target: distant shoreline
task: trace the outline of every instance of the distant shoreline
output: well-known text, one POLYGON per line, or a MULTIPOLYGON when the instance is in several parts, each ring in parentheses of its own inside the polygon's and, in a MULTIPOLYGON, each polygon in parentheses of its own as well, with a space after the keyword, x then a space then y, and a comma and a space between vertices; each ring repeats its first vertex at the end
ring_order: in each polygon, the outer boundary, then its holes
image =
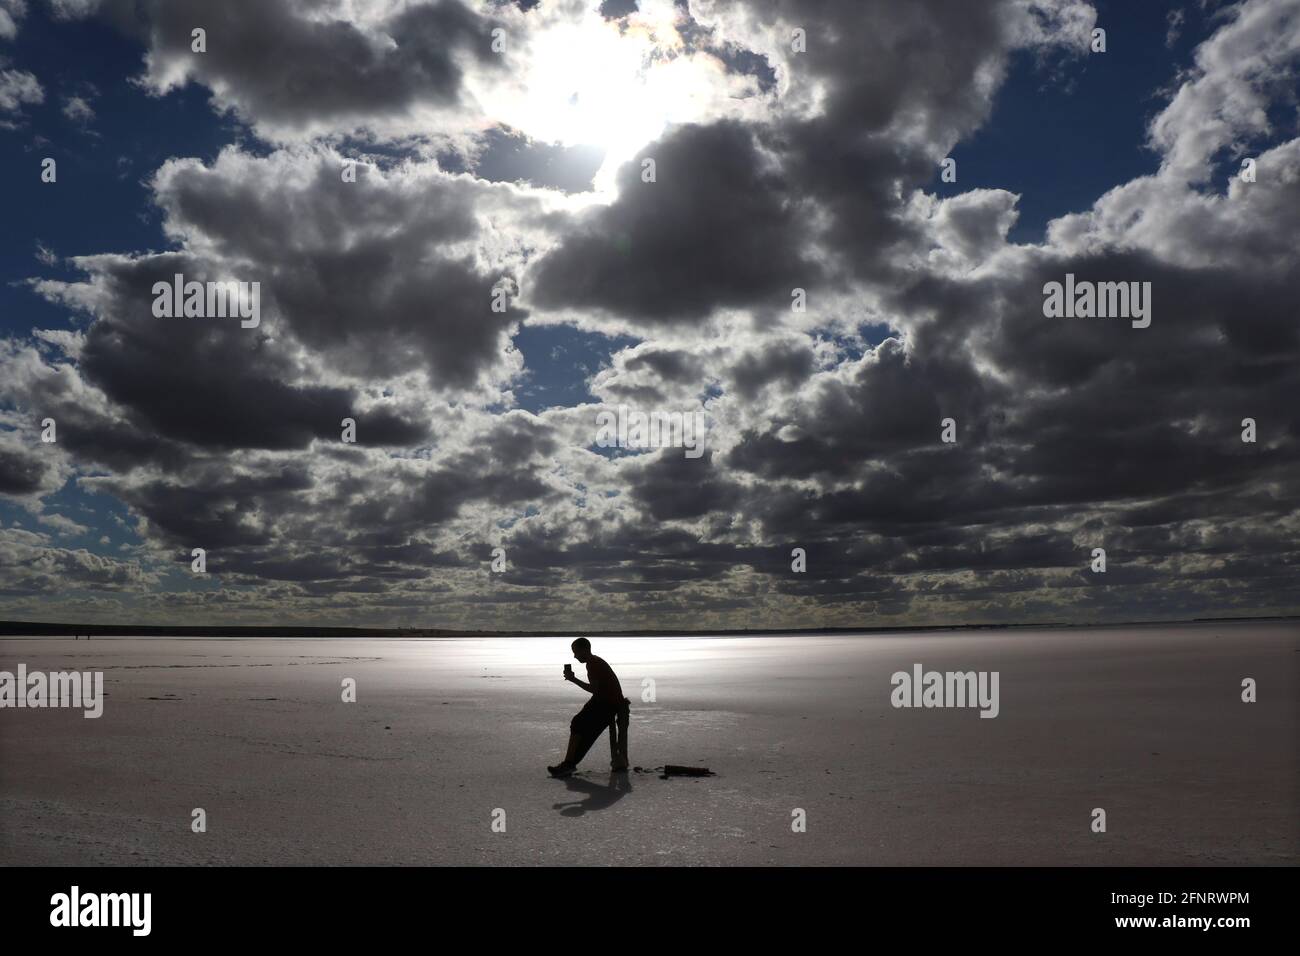
POLYGON ((590 637, 734 637, 776 635, 844 635, 1006 630, 1071 629, 1202 624, 1300 621, 1300 615, 1205 618, 1173 620, 1070 623, 1054 622, 978 624, 803 628, 732 629, 638 629, 616 630, 497 630, 283 626, 195 626, 72 624, 49 622, 0 621, 0 637, 214 637, 387 638, 590 637))

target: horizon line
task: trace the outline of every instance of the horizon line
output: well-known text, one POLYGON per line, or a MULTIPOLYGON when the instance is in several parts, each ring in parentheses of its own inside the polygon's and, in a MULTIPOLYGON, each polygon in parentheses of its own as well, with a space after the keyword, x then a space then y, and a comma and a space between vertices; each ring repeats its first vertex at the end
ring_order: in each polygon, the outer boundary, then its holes
POLYGON ((1074 623, 1058 622, 911 625, 887 626, 792 628, 661 629, 651 628, 567 630, 506 630, 412 627, 365 627, 290 625, 162 625, 74 624, 58 622, 0 621, 0 637, 29 636, 33 637, 88 636, 128 637, 171 636, 362 637, 553 637, 720 636, 827 634, 857 634, 957 630, 996 630, 1050 628, 1054 629, 1284 621, 1300 621, 1300 615, 1265 615, 1258 616, 1203 617, 1186 619, 1074 623))

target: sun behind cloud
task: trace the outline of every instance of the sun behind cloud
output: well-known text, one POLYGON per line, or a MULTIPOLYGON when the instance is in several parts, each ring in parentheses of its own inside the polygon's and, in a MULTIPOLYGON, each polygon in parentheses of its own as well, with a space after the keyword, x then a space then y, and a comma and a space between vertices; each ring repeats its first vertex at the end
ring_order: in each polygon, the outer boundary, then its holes
POLYGON ((710 52, 690 49, 681 32, 687 21, 679 7, 667 2, 651 2, 624 18, 607 19, 591 8, 583 17, 545 21, 528 35, 524 49, 513 55, 506 36, 507 54, 515 56, 508 79, 491 72, 477 73, 466 82, 485 115, 538 141, 569 146, 600 146, 606 153, 594 180, 595 192, 612 197, 614 171, 646 145, 658 139, 670 125, 710 121, 725 112, 735 113, 737 100, 757 93, 754 78, 728 72, 723 63, 710 52))

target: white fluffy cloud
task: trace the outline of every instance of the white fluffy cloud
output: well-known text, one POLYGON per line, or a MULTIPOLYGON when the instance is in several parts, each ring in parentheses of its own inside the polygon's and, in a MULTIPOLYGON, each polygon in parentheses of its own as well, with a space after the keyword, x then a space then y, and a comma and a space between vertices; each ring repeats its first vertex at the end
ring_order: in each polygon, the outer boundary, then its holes
POLYGON ((26 104, 38 104, 44 102, 44 90, 33 73, 16 69, 2 69, 0 73, 0 123, 6 122, 5 113, 11 118, 21 114, 22 107, 26 104))

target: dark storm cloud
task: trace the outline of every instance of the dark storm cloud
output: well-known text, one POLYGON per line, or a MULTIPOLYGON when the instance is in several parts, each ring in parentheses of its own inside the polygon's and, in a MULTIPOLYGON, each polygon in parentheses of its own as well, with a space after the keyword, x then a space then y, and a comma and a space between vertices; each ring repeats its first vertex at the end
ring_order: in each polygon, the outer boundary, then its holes
MULTIPOLYGON (((1209 577, 1231 580, 1251 570, 1241 553, 1272 554, 1286 567, 1300 560, 1286 522, 1300 509, 1300 424, 1293 397, 1300 392, 1292 302, 1300 291, 1293 279, 1167 267, 1142 256, 1109 256, 1040 264, 997 288, 975 281, 955 301, 943 282, 909 290, 910 303, 927 316, 911 334, 908 352, 889 340, 849 378, 814 387, 789 419, 775 418, 763 432, 744 435, 727 463, 771 480, 831 476, 851 485, 787 493, 788 501, 745 497, 770 534, 889 536, 901 547, 895 554, 871 554, 872 567, 897 574, 1074 567, 1079 585, 1111 588, 1110 600, 1121 604, 1143 585, 1198 587, 1160 564, 1172 556, 1210 555, 1203 533, 1244 521, 1236 542, 1220 549, 1233 555, 1209 577), (1152 281, 1153 321, 1149 329, 1134 330, 1125 319, 1050 319, 1042 316, 1042 282, 1068 268, 1081 278, 1152 281), (1094 544, 1111 548, 1112 566, 1104 578, 1085 570, 1087 555, 1094 544), (977 355, 995 363, 998 384, 959 363, 977 355), (940 414, 957 419, 958 444, 938 444, 940 414), (1081 521, 1077 535, 1033 530, 1032 523, 1081 521), (1267 425, 1258 443, 1241 442, 1243 416, 1267 425), (947 528, 946 539, 932 544, 924 538, 935 528, 947 528)), ((1284 606, 1295 599, 1297 588, 1290 583, 1267 598, 1284 606)), ((996 587, 1020 589, 1044 583, 1007 578, 996 587)))
POLYGON ((827 83, 826 115, 828 128, 838 121, 851 124, 846 134, 883 132, 901 119, 914 129, 918 124, 933 138, 953 137, 987 113, 990 105, 986 91, 975 82, 978 72, 1015 43, 1007 27, 1016 20, 1011 3, 994 0, 954 3, 949 0, 916 0, 902 5, 886 0, 754 0, 743 5, 743 16, 775 33, 778 22, 799 27, 806 31, 808 53, 789 57, 787 67, 827 83))
POLYGON ((555 438, 539 421, 522 413, 510 413, 499 417, 471 448, 455 453, 422 473, 406 475, 401 485, 382 497, 367 497, 350 508, 348 523, 360 527, 376 526, 418 530, 433 528, 456 517, 470 503, 484 503, 502 508, 550 499, 558 493, 545 477, 547 460, 558 448, 555 438))
POLYGON ((766 386, 773 383, 780 383, 788 390, 795 390, 810 377, 816 367, 813 353, 806 343, 796 343, 781 341, 772 343, 757 353, 748 353, 742 356, 731 369, 732 385, 738 395, 745 399, 752 399, 766 386))
POLYGON ((494 311, 494 288, 511 277, 506 269, 488 274, 469 255, 446 252, 449 245, 477 239, 476 202, 514 203, 522 211, 530 204, 482 185, 443 176, 403 177, 399 171, 386 178, 375 168, 359 167, 357 184, 341 181, 342 161, 328 153, 279 153, 265 162, 232 151, 209 167, 186 163, 167 166, 158 178, 159 201, 168 212, 168 228, 181 236, 196 235, 232 264, 252 263, 270 304, 300 342, 326 355, 335 368, 356 375, 380 378, 415 370, 425 371, 436 387, 470 389, 503 355, 506 331, 527 314, 505 299, 505 311, 494 311))
POLYGON ((266 546, 274 537, 274 526, 280 515, 297 508, 293 503, 303 501, 303 493, 312 489, 314 481, 303 465, 269 464, 259 470, 230 474, 221 462, 211 461, 195 466, 183 482, 160 478, 134 484, 116 479, 93 479, 88 486, 115 494, 151 523, 153 529, 163 540, 184 550, 183 560, 189 561, 189 548, 200 547, 214 551, 251 545, 266 546))
POLYGON ((1061 272, 1066 263, 1035 270, 999 295, 1005 306, 1000 322, 986 330, 983 348, 1019 391, 1036 397, 1008 408, 1007 440, 1024 450, 997 464, 1033 481, 1024 490, 1026 502, 1094 500, 1246 488, 1250 483, 1281 477, 1300 465, 1300 415, 1293 398, 1300 393, 1300 334, 1292 317, 1300 286, 1293 276, 1273 277, 1215 269, 1181 270, 1130 254, 1075 259, 1067 265, 1081 279, 1151 281, 1153 318, 1150 328, 1135 331, 1122 319, 1048 319, 1042 316, 1042 279, 1061 272), (1252 445, 1241 442, 1242 418, 1256 419, 1262 440, 1252 445))
POLYGON ((644 150, 618 172, 618 200, 580 219, 561 247, 541 259, 533 278, 535 302, 546 308, 583 307, 634 318, 653 326, 699 323, 718 307, 761 305, 788 308, 792 287, 809 285, 821 272, 809 258, 797 195, 766 166, 750 129, 731 121, 705 126, 683 126, 644 150), (654 158, 657 182, 642 182, 642 159, 654 158))
MULTIPOLYGON (((287 130, 309 129, 318 125, 366 126, 388 118, 405 118, 422 105, 454 107, 461 98, 465 58, 485 68, 501 68, 502 58, 491 50, 493 24, 457 0, 439 0, 400 6, 383 16, 352 23, 329 5, 305 0, 221 0, 106 0, 99 6, 115 22, 144 39, 148 47, 147 74, 162 89, 181 78, 195 80, 212 90, 217 104, 232 107, 251 122, 287 130), (192 53, 192 30, 206 30, 206 53, 192 53)), ((84 5, 63 5, 72 12, 84 5)))
MULTIPOLYGON (((816 198, 830 222, 823 237, 844 272, 883 280, 890 275, 893 255, 921 239, 915 223, 905 217, 902 205, 909 192, 934 178, 936 165, 953 143, 983 122, 991 108, 991 88, 1012 49, 1026 44, 1035 31, 1023 6, 992 0, 956 4, 943 0, 919 0, 903 4, 878 0, 758 0, 737 5, 703 3, 699 15, 722 33, 777 43, 778 61, 791 90, 807 96, 815 86, 823 97, 815 115, 787 114, 762 132, 763 144, 778 157, 787 186, 796 196, 816 198), (789 38, 794 27, 805 32, 807 53, 792 53, 789 38)), ((1071 48, 1079 35, 1074 28, 1039 38, 1071 48)), ((1044 9, 1037 13, 1043 20, 1070 19, 1044 9)))
POLYGON ((507 418, 486 438, 499 443, 485 451, 457 456, 442 467, 426 470, 410 467, 397 472, 354 471, 352 480, 340 481, 310 458, 295 462, 245 457, 237 471, 221 460, 193 461, 184 475, 133 481, 105 478, 87 480, 88 488, 117 496, 148 522, 149 533, 172 552, 177 562, 189 563, 191 547, 205 547, 209 572, 249 585, 262 580, 297 582, 368 579, 394 581, 424 579, 434 570, 463 567, 465 558, 419 537, 475 503, 498 505, 544 500, 554 493, 537 472, 550 445, 544 435, 531 434, 528 427, 507 418))
POLYGON ((772 478, 824 475, 844 476, 859 473, 864 462, 940 447, 941 418, 958 416, 966 438, 981 422, 971 414, 989 405, 996 386, 980 378, 965 362, 958 363, 909 352, 899 340, 890 338, 852 368, 849 375, 820 378, 803 404, 796 406, 790 419, 774 418, 761 433, 747 433, 729 454, 729 465, 772 478))
POLYGON ((648 512, 627 523, 601 523, 586 527, 563 542, 557 535, 541 527, 525 525, 513 530, 506 542, 513 576, 505 575, 506 580, 535 587, 552 586, 576 579, 607 595, 648 591, 667 591, 720 580, 740 568, 760 566, 781 555, 769 548, 702 540, 699 535, 669 526, 648 512))
MULTIPOLYGON (((63 449, 76 460, 109 468, 121 474, 146 465, 172 469, 182 466, 186 458, 184 446, 179 442, 155 433, 145 422, 134 420, 129 410, 116 408, 109 397, 91 388, 66 366, 58 370, 43 368, 40 373, 0 383, 20 390, 20 395, 12 393, 4 396, 28 409, 34 422, 52 418, 55 422, 57 445, 41 445, 43 457, 48 458, 53 449, 63 449)), ((21 454, 30 455, 35 453, 30 447, 21 454)), ((8 388, 0 388, 0 395, 10 392, 8 388)))
MULTIPOLYGON (((139 260, 98 260, 96 277, 101 284, 103 314, 87 329, 78 364, 86 379, 122 408, 129 410, 134 424, 169 441, 216 448, 303 448, 315 438, 337 438, 342 418, 356 415, 355 394, 341 387, 290 384, 301 375, 301 369, 258 328, 242 328, 237 319, 201 318, 159 318, 152 314, 154 282, 170 282, 176 273, 202 282, 207 277, 201 265, 180 255, 162 255, 139 260)), ((404 422, 388 411, 378 411, 360 431, 371 443, 386 438, 402 444, 413 444, 427 436, 427 423, 404 422)), ((73 440, 93 441, 73 419, 73 440)))
MULTIPOLYGON (((1234 589, 1257 571, 1244 554, 1269 555, 1272 565, 1293 569, 1300 561, 1290 527, 1300 506, 1300 418, 1295 407, 1300 337, 1292 317, 1300 285, 1269 256, 1239 267, 1180 268, 1138 251, 1020 258, 1021 265, 977 279, 922 278, 887 295, 893 309, 908 317, 907 348, 888 340, 848 378, 826 376, 759 431, 744 433, 727 464, 772 480, 836 478, 839 486, 744 498, 769 533, 799 535, 805 540, 885 538, 894 544, 868 553, 869 567, 906 577, 969 570, 981 575, 980 584, 962 584, 962 600, 1045 587, 1094 612, 1123 605, 1133 613, 1177 613, 1202 601, 1223 607, 1291 606, 1300 588, 1270 571, 1271 588, 1234 589), (1080 280, 1151 282, 1153 324, 1138 331, 1125 319, 1045 318, 1042 285, 1070 271, 1080 280), (1025 570, 1072 568, 1071 581, 1097 596, 1069 595, 1060 581, 1025 570), (1091 546, 1110 548, 1113 563, 1105 577, 1085 569, 1091 546), (937 444, 939 416, 956 418, 959 443, 946 447, 937 444), (1255 445, 1241 442, 1242 418, 1268 424, 1255 445), (1215 554, 1228 558, 1190 576, 1177 567, 1215 554), (1035 529, 1035 523, 1077 525, 1075 533, 1035 529), (1148 596, 1151 588, 1183 591, 1181 598, 1148 596), (1206 537, 1232 528, 1213 548, 1206 537)), ((853 554, 834 559, 837 570, 854 566, 853 554)))
POLYGON ((601 15, 610 19, 619 18, 638 11, 638 0, 601 0, 599 8, 601 15))
POLYGON ((743 487, 729 479, 713 466, 713 454, 707 450, 699 458, 687 459, 680 449, 668 448, 648 456, 648 461, 632 470, 630 481, 632 494, 645 505, 650 516, 657 520, 690 519, 714 512, 726 513, 735 510, 743 493, 743 487))
POLYGON ((623 366, 626 370, 635 372, 644 369, 650 369, 662 380, 676 384, 696 382, 703 378, 704 360, 700 357, 685 351, 656 348, 639 350, 624 361, 623 366))
POLYGON ((0 433, 0 494, 16 496, 28 496, 38 493, 47 493, 57 489, 57 467, 50 459, 49 454, 41 455, 41 449, 49 446, 31 447, 23 443, 19 437, 11 433, 0 433))
POLYGON ((646 344, 621 351, 612 356, 612 366, 597 375, 590 388, 610 404, 626 403, 641 408, 656 408, 671 405, 682 408, 692 403, 681 399, 697 399, 716 378, 710 356, 675 348, 646 344))
POLYGON ((923 330, 937 348, 950 352, 976 345, 1025 388, 1039 385, 1081 387, 1104 382, 1109 388, 1140 387, 1165 393, 1168 399, 1185 400, 1186 372, 1198 368, 1196 387, 1232 388, 1284 385, 1292 371, 1288 358, 1300 352, 1300 327, 1288 320, 1300 284, 1292 276, 1248 272, 1211 266, 1191 269, 1165 263, 1141 252, 1109 252, 1101 254, 1047 258, 1020 274, 984 283, 913 288, 906 297, 913 307, 943 311, 943 318, 923 330), (1043 315, 1044 283, 1063 280, 1068 271, 1079 282, 1151 282, 1152 320, 1149 328, 1136 330, 1124 319, 1047 318, 1043 315), (952 292, 963 297, 964 319, 953 306, 952 292))
POLYGON ((495 128, 483 136, 481 150, 472 165, 473 171, 477 177, 490 182, 521 182, 543 187, 555 188, 568 193, 582 192, 591 188, 593 178, 604 159, 605 151, 602 147, 587 145, 567 146, 534 142, 521 134, 495 128))

